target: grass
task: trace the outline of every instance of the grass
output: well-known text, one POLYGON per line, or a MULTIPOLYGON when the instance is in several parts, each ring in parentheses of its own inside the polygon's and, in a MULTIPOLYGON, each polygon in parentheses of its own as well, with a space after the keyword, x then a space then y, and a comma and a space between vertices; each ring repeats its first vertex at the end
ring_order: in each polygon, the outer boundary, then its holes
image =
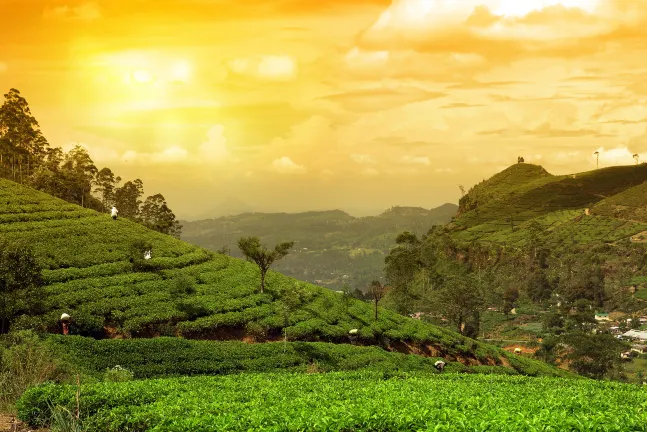
MULTIPOLYGON (((322 374, 251 374, 238 376, 178 378, 86 385, 81 387, 80 402, 82 417, 90 431, 145 431, 149 430, 184 431, 239 430, 296 431, 300 430, 325 431, 431 430, 436 431, 465 431, 478 430, 523 431, 565 430, 576 431, 614 431, 643 430, 647 420, 647 389, 640 386, 582 379, 536 378, 515 376, 402 373, 339 372, 322 374)), ((76 389, 72 386, 45 385, 28 391, 18 404, 20 417, 35 425, 47 418, 49 402, 70 409, 74 409, 76 389)))
POLYGON ((110 216, 75 206, 42 193, 6 180, 0 180, 0 204, 10 206, 13 213, 5 212, 6 220, 0 224, 0 239, 25 240, 34 250, 43 268, 46 285, 43 292, 44 312, 38 316, 19 318, 13 328, 33 328, 52 333, 58 332, 57 322, 62 312, 72 316, 71 334, 98 337, 134 337, 179 336, 192 339, 278 341, 285 337, 289 340, 349 343, 349 330, 358 329, 358 344, 379 345, 394 350, 409 352, 416 347, 433 350, 436 355, 468 363, 496 365, 508 362, 510 368, 529 374, 542 370, 550 374, 560 374, 564 372, 538 362, 525 364, 490 346, 464 337, 450 330, 413 320, 386 309, 380 309, 378 321, 374 319, 371 304, 353 299, 346 299, 340 294, 272 272, 268 273, 266 293, 258 293, 259 273, 255 264, 212 252, 152 231, 125 219, 112 220, 110 216), (137 272, 127 258, 132 241, 145 240, 152 244, 153 258, 137 272), (293 310, 286 309, 282 299, 299 295, 293 310))

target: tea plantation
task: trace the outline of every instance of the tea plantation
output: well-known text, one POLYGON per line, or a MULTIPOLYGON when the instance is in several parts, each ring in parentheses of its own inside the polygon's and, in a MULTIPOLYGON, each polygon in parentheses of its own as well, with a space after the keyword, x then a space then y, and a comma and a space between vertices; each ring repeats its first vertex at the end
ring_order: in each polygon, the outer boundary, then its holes
POLYGON ((266 293, 258 293, 259 274, 255 264, 214 253, 150 230, 125 219, 112 220, 110 216, 71 205, 48 195, 6 180, 0 180, 0 239, 26 241, 34 250, 44 269, 44 311, 41 315, 19 319, 14 324, 14 329, 31 328, 52 333, 58 333, 57 320, 63 312, 72 315, 71 334, 101 338, 173 336, 195 339, 266 341, 289 340, 350 343, 349 330, 358 329, 356 343, 362 345, 379 345, 389 350, 437 356, 471 365, 505 366, 516 372, 531 374, 562 374, 566 372, 537 361, 512 356, 500 349, 462 336, 452 331, 407 318, 382 308, 376 322, 371 304, 343 296, 333 291, 301 282, 274 272, 268 273, 266 293), (137 270, 129 260, 130 245, 137 240, 144 240, 152 244, 153 258, 137 270))
MULTIPOLYGON (((607 382, 514 376, 405 373, 386 374, 362 371, 319 374, 252 374, 218 377, 173 378, 119 383, 103 383, 81 386, 79 409, 82 420, 88 431, 244 431, 253 430, 276 431, 388 431, 403 430, 450 431, 643 431, 647 422, 647 389, 636 386, 607 382)), ((52 403, 75 411, 75 386, 44 385, 27 391, 18 403, 19 415, 33 425, 44 424, 49 416, 52 403)))
POLYGON ((537 228, 547 245, 556 251, 571 243, 612 242, 627 238, 647 230, 647 220, 643 219, 640 206, 636 207, 647 180, 647 164, 631 166, 616 166, 572 175, 552 176, 539 166, 527 164, 516 164, 474 187, 461 200, 460 214, 450 225, 454 232, 453 236, 457 241, 467 243, 478 241, 518 245, 528 242, 532 233, 531 225, 537 228), (590 215, 585 215, 585 208, 590 208, 590 215))

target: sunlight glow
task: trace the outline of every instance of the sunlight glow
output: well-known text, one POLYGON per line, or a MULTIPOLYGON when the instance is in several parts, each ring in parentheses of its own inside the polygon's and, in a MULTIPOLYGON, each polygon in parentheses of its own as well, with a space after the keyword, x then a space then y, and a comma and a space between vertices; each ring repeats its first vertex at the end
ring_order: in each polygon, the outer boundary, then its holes
POLYGON ((171 80, 174 81, 186 82, 190 79, 191 75, 191 68, 190 64, 186 61, 178 61, 173 64, 171 68, 171 80))
POLYGON ((137 82, 142 83, 146 83, 151 81, 152 79, 150 72, 144 69, 139 69, 133 72, 133 79, 137 82))

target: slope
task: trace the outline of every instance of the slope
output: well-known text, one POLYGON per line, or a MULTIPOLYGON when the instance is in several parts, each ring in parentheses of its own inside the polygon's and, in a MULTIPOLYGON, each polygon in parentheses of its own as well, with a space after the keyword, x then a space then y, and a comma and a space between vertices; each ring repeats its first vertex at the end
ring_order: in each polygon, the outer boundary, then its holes
POLYGON ((251 213, 194 222, 183 222, 182 239, 215 251, 227 246, 233 256, 242 257, 235 244, 241 236, 257 236, 270 245, 289 240, 296 242, 295 251, 283 260, 277 263, 276 270, 293 277, 333 288, 340 288, 345 282, 354 288, 365 288, 371 281, 381 276, 385 254, 394 246, 397 234, 405 230, 424 234, 433 224, 446 224, 456 212, 457 206, 451 203, 431 210, 413 207, 394 207, 377 216, 355 218, 340 210, 297 213, 251 213))
POLYGON ((128 220, 113 221, 109 216, 68 204, 51 196, 5 180, 0 180, 0 240, 21 240, 31 245, 44 269, 44 308, 41 315, 17 319, 13 328, 39 328, 44 331, 57 332, 57 320, 63 312, 70 314, 74 320, 71 333, 95 337, 178 336, 196 339, 266 341, 282 339, 349 343, 349 329, 359 329, 356 342, 361 345, 380 345, 390 350, 440 356, 465 363, 511 366, 521 371, 531 367, 552 374, 563 373, 539 362, 512 356, 495 347, 471 340, 451 331, 404 317, 388 310, 380 310, 378 320, 374 320, 372 305, 272 272, 268 276, 266 293, 258 293, 258 271, 253 264, 215 253, 149 230, 128 220), (153 257, 137 272, 128 258, 131 242, 144 239, 152 245, 153 257))
POLYGON ((647 181, 647 165, 611 167, 588 172, 561 176, 537 175, 545 171, 540 167, 528 168, 519 163, 492 178, 497 181, 487 181, 476 187, 462 199, 462 212, 450 226, 457 240, 467 242, 474 240, 517 243, 529 234, 521 228, 530 221, 536 221, 540 227, 555 233, 556 242, 578 235, 581 241, 613 241, 630 236, 645 229, 644 225, 626 221, 617 221, 607 217, 590 217, 585 225, 580 223, 585 209, 593 207, 596 203, 647 181), (528 170, 531 174, 525 181, 521 181, 528 170), (504 178, 515 178, 514 182, 504 182, 504 178), (567 224, 557 230, 563 223, 567 224))
POLYGON ((621 219, 630 220, 643 222, 647 222, 647 182, 628 189, 618 194, 614 195, 599 202, 592 208, 592 214, 621 219))

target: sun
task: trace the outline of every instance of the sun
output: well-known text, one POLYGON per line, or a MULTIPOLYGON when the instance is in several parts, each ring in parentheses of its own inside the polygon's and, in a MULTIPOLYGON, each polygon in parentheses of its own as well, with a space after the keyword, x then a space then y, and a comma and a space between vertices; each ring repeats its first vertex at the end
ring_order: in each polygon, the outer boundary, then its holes
POLYGON ((144 69, 139 69, 134 71, 132 75, 134 80, 137 82, 142 83, 146 83, 151 81, 152 79, 150 72, 144 69))

